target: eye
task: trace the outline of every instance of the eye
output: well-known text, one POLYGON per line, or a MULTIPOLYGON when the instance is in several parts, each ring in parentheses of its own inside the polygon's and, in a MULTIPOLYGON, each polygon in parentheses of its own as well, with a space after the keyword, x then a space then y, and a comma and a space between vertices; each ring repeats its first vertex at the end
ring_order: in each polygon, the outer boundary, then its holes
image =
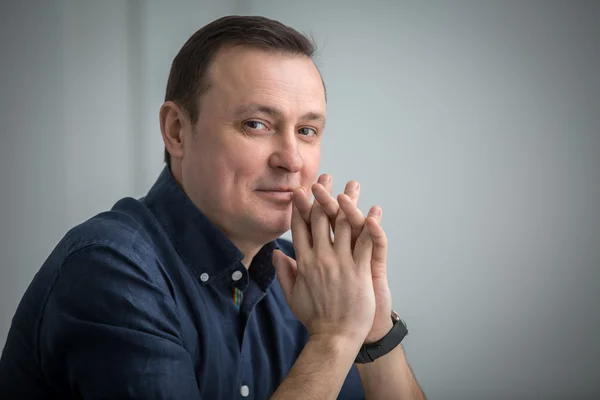
POLYGON ((300 134, 306 136, 315 136, 317 133, 315 129, 307 127, 303 127, 305 128, 301 128, 299 131, 300 134))
POLYGON ((265 124, 259 121, 253 120, 248 121, 244 122, 245 127, 247 127, 253 130, 263 130, 267 128, 265 124))

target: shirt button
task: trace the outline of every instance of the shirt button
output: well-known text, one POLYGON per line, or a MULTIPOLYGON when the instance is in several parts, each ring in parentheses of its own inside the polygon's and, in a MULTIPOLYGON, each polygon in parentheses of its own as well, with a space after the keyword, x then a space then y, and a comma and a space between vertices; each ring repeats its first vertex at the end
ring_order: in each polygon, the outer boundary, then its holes
POLYGON ((202 273, 200 277, 201 281, 203 282, 207 282, 209 279, 209 275, 206 273, 202 273))
POLYGON ((242 385, 240 389, 241 396, 244 397, 248 397, 249 393, 249 387, 246 385, 242 385))
POLYGON ((243 273, 241 271, 237 270, 233 272, 231 277, 233 281, 237 281, 241 279, 243 275, 243 273))

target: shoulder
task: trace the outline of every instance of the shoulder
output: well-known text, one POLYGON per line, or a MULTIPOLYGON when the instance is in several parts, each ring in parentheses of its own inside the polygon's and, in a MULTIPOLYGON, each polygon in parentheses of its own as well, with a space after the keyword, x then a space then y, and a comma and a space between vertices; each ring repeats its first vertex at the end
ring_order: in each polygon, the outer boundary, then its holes
POLYGON ((110 289, 115 290, 128 290, 145 288, 153 291, 159 288, 164 289, 168 287, 164 281, 161 265, 159 261, 157 237, 151 230, 154 223, 152 213, 143 210, 145 206, 135 199, 127 198, 120 201, 110 210, 97 215, 71 229, 60 242, 47 263, 50 270, 54 270, 55 281, 53 285, 67 287, 76 285, 89 291, 110 289))
POLYGON ((59 245, 63 250, 63 260, 84 249, 111 249, 132 258, 142 259, 153 252, 152 237, 149 227, 152 223, 153 216, 140 201, 130 198, 124 198, 115 204, 112 209, 98 214, 69 230, 59 245))
POLYGON ((153 331, 152 326, 145 324, 144 319, 151 315, 156 320, 158 314, 170 313, 174 307, 171 288, 165 280, 165 275, 158 258, 158 243, 152 227, 155 223, 152 213, 146 210, 143 204, 132 198, 121 199, 111 210, 99 214, 71 229, 58 246, 60 258, 51 263, 55 269, 55 278, 48 291, 44 313, 47 320, 60 319, 62 315, 69 315, 82 321, 89 319, 102 323, 139 328, 146 331, 153 331))

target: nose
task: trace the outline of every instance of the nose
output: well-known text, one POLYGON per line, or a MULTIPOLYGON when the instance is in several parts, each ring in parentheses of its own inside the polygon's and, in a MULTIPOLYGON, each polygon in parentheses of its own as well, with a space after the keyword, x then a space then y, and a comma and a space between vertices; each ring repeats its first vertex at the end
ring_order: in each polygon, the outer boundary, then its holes
POLYGON ((303 158, 298 148, 298 140, 295 134, 274 135, 277 137, 274 150, 269 160, 269 165, 273 168, 278 168, 287 170, 288 172, 295 173, 300 171, 303 165, 303 158))

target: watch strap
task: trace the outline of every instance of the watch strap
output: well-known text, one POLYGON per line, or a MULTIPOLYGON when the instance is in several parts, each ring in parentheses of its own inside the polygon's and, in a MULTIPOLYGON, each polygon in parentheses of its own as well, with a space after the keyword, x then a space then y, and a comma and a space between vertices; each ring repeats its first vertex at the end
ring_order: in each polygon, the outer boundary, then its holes
POLYGON ((373 362, 378 358, 390 352, 399 345, 408 333, 406 325, 400 318, 398 314, 394 312, 392 312, 393 327, 383 338, 376 342, 367 344, 363 344, 354 362, 363 364, 373 362))

